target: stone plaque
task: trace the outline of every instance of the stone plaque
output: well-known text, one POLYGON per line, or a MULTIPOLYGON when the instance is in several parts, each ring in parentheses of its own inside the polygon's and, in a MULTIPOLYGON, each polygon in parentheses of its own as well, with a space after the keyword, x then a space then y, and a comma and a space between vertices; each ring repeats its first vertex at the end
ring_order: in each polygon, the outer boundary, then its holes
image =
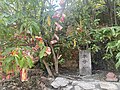
POLYGON ((91 52, 88 50, 80 50, 79 53, 79 67, 80 75, 91 75, 91 69, 92 71, 91 64, 91 52))

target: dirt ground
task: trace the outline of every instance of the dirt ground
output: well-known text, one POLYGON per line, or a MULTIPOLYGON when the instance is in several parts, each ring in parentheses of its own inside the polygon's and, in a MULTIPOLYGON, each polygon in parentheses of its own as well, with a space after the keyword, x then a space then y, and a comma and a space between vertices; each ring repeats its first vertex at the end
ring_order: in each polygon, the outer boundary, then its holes
MULTIPOLYGON (((42 71, 41 73, 39 69, 38 71, 36 70, 35 72, 31 71, 28 78, 28 81, 22 82, 20 80, 19 76, 13 77, 12 79, 8 80, 0 81, 0 90, 48 90, 45 88, 50 87, 50 83, 49 78, 48 76, 44 76, 42 73, 41 75, 42 71)), ((65 77, 71 79, 84 79, 82 78, 87 79, 94 79, 96 80, 105 81, 105 76, 108 72, 109 71, 104 71, 96 70, 98 71, 93 71, 93 74, 90 76, 81 76, 79 75, 79 71, 77 70, 74 71, 74 70, 71 71, 63 69, 64 70, 60 69, 60 73, 59 76, 65 77)))

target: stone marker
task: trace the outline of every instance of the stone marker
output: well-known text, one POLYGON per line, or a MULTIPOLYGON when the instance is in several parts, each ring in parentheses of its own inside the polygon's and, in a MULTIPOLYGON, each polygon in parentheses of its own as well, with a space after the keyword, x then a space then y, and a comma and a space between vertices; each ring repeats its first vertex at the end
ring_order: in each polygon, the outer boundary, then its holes
POLYGON ((80 75, 91 75, 92 74, 91 71, 92 70, 91 67, 91 52, 88 50, 80 50, 79 53, 79 67, 80 75))

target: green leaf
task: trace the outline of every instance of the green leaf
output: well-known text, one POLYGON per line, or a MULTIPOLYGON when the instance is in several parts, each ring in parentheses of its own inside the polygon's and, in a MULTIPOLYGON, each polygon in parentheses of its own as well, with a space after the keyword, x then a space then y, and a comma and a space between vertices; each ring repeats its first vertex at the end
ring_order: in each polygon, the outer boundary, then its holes
POLYGON ((117 48, 118 49, 120 49, 120 40, 118 40, 115 45, 117 48))
POLYGON ((120 64, 120 59, 119 59, 115 66, 117 70, 119 68, 120 64))
POLYGON ((30 57, 26 57, 28 64, 28 65, 31 69, 33 66, 33 62, 31 58, 30 57))
POLYGON ((31 25, 29 29, 31 36, 33 32, 32 30, 32 26, 31 25))
POLYGON ((32 32, 36 33, 35 34, 39 33, 40 28, 39 27, 39 26, 36 22, 32 21, 31 23, 31 27, 32 25, 34 29, 32 29, 32 32))
POLYGON ((40 47, 44 47, 44 43, 39 42, 38 44, 40 47))
POLYGON ((4 56, 8 55, 11 51, 15 49, 15 47, 10 47, 12 48, 6 48, 4 52, 1 54, 4 56))
POLYGON ((111 28, 112 34, 112 36, 115 36, 116 35, 115 30, 114 28, 111 28))
POLYGON ((21 64, 19 65, 21 69, 22 68, 24 67, 24 64, 25 58, 23 57, 20 61, 19 63, 21 64))
POLYGON ((18 50, 18 53, 19 59, 23 57, 22 51, 20 50, 18 50))
POLYGON ((14 60, 14 57, 8 57, 5 59, 6 63, 9 63, 14 60))
POLYGON ((116 59, 120 59, 120 51, 118 54, 117 52, 116 59))
POLYGON ((39 56, 41 58, 43 58, 44 54, 46 50, 46 49, 45 45, 44 48, 40 51, 39 56))
POLYGON ((15 56, 15 60, 17 65, 19 65, 18 59, 19 60, 18 58, 20 58, 15 56))
POLYGON ((33 49, 29 46, 24 46, 20 47, 23 48, 27 50, 31 50, 33 49))
POLYGON ((24 27, 25 28, 27 24, 25 23, 23 23, 20 28, 20 32, 24 31, 24 27))

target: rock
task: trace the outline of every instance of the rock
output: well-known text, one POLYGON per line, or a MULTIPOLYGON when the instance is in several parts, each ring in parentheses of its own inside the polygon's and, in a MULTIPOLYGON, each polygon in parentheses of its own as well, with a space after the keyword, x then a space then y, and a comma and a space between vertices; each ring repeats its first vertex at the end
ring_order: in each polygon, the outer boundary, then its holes
POLYGON ((52 90, 54 89, 48 88, 46 89, 48 90, 52 90))
POLYGON ((62 89, 65 90, 72 90, 73 88, 73 86, 68 86, 70 85, 66 86, 66 87, 62 89))
POLYGON ((74 81, 73 80, 72 85, 76 86, 74 85, 78 85, 79 81, 74 81))
POLYGON ((117 84, 118 90, 120 90, 120 83, 115 83, 116 86, 117 84))
POLYGON ((118 80, 117 76, 112 72, 109 72, 106 76, 106 81, 118 81, 118 80))
POLYGON ((74 90, 81 90, 83 89, 79 87, 81 86, 76 85, 75 87, 74 85, 74 90))
POLYGON ((94 79, 87 79, 83 78, 82 80, 86 81, 87 82, 94 82, 96 80, 94 79))
POLYGON ((95 87, 95 85, 88 83, 79 83, 80 86, 85 89, 94 89, 95 87))
POLYGON ((48 78, 49 83, 52 83, 54 80, 54 78, 48 78))
POLYGON ((95 86, 97 89, 101 89, 100 84, 96 83, 95 86))
POLYGON ((6 87, 4 87, 0 90, 7 90, 6 87))
POLYGON ((12 90, 15 90, 17 87, 16 86, 12 86, 12 90))
POLYGON ((95 85, 90 83, 90 82, 78 81, 73 81, 72 85, 77 85, 83 88, 84 89, 94 89, 95 87, 95 85))
POLYGON ((105 82, 102 82, 101 81, 100 86, 102 89, 113 90, 119 90, 117 86, 118 85, 116 85, 112 83, 105 82))
POLYGON ((67 86, 69 82, 69 80, 65 78, 59 77, 58 77, 50 84, 55 88, 57 88, 67 86))

